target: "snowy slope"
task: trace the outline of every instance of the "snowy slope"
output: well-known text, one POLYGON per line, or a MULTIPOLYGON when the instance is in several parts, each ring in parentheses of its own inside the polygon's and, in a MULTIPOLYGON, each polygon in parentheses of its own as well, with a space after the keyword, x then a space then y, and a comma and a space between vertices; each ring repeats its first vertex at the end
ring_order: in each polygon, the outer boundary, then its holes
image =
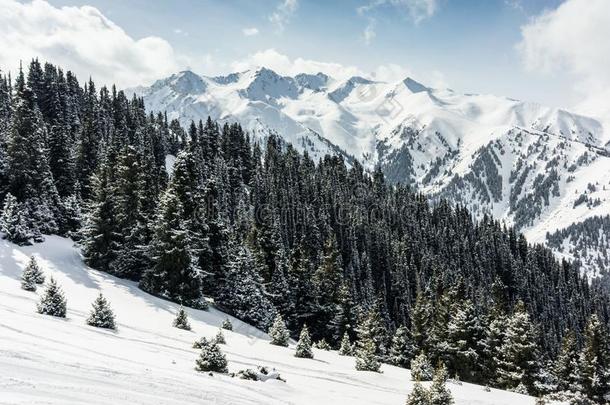
POLYGON ((183 124, 209 116, 222 121, 238 121, 257 136, 277 133, 301 150, 307 150, 315 159, 326 153, 335 153, 358 159, 369 169, 379 164, 390 181, 410 184, 423 192, 467 205, 479 216, 487 213, 516 226, 535 242, 545 242, 546 234, 594 216, 610 212, 610 152, 607 148, 610 135, 597 120, 563 110, 492 95, 460 94, 449 89, 432 89, 410 78, 394 83, 382 82, 360 77, 339 81, 323 74, 286 77, 265 68, 218 77, 198 76, 191 72, 180 72, 149 87, 132 90, 143 97, 149 109, 168 112, 170 118, 179 118, 183 124), (576 204, 584 193, 592 203, 576 204), (589 183, 597 187, 592 192, 589 183))
MULTIPOLYGON (((312 360, 293 358, 294 348, 271 347, 265 334, 232 318, 234 332, 224 331, 228 343, 221 347, 228 357, 230 372, 262 364, 276 368, 287 382, 274 381, 258 382, 240 380, 221 375, 211 376, 194 371, 194 362, 199 352, 191 347, 193 341, 202 336, 213 336, 226 315, 212 308, 208 311, 188 310, 193 331, 185 331, 170 327, 177 306, 137 290, 136 284, 87 268, 70 240, 52 236, 44 243, 29 247, 17 247, 5 241, 0 241, 0 404, 169 404, 266 404, 297 404, 328 403, 357 405, 402 404, 412 387, 407 370, 384 365, 382 374, 355 371, 353 358, 314 349, 316 358, 312 360), (36 314, 35 308, 41 289, 36 293, 20 290, 19 276, 32 253, 37 257, 46 275, 56 278, 65 291, 68 302, 67 320, 36 314), (85 325, 91 302, 100 291, 109 299, 117 315, 118 332, 100 330, 85 325)), ((485 391, 480 385, 448 383, 457 404, 534 404, 534 398, 497 390, 485 391)))

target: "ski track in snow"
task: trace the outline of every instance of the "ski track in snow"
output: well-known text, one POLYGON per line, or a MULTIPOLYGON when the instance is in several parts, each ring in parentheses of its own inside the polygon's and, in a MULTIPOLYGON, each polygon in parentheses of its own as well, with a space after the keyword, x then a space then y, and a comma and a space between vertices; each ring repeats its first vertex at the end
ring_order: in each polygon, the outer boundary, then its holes
MULTIPOLYGON (((193 331, 184 331, 171 326, 178 305, 147 295, 135 284, 86 267, 71 240, 49 235, 46 242, 28 247, 18 247, 6 241, 0 241, 0 404, 123 405, 176 405, 199 404, 207 405, 278 404, 327 404, 374 405, 403 404, 413 385, 406 370, 386 365, 382 366, 382 374, 355 371, 353 358, 315 349, 315 360, 294 358, 294 345, 284 348, 272 346, 266 334, 231 317, 235 331, 223 331, 228 344, 221 346, 229 361, 229 370, 233 372, 258 365, 275 368, 287 382, 276 381, 258 382, 242 380, 225 375, 198 373, 194 368, 199 351, 191 347, 193 342, 201 336, 213 337, 227 315, 213 308, 208 311, 187 309, 193 331), (68 304, 67 320, 38 314, 35 307, 43 288, 34 293, 20 290, 20 274, 31 254, 36 256, 46 277, 53 276, 65 292, 68 304), (100 291, 106 296, 115 312, 118 328, 117 332, 93 328, 84 324, 93 300, 100 291)), ((485 391, 483 387, 465 383, 461 385, 449 382, 448 386, 452 392, 458 405, 493 405, 534 404, 534 398, 498 390, 485 391)))

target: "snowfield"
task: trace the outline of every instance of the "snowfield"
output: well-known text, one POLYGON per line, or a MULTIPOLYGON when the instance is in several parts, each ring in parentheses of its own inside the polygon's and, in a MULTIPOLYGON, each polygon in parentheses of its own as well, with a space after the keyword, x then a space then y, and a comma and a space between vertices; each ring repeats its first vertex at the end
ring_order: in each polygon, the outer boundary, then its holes
MULTIPOLYGON (((287 382, 276 381, 258 382, 242 380, 225 375, 198 373, 194 368, 198 350, 192 348, 192 343, 202 336, 213 337, 227 315, 213 308, 206 311, 187 309, 193 331, 184 331, 171 326, 178 305, 151 296, 138 289, 136 283, 119 279, 85 266, 71 240, 50 235, 45 243, 27 247, 18 247, 4 240, 0 241, 0 404, 147 404, 267 404, 328 404, 373 405, 403 404, 413 385, 408 370, 382 365, 383 374, 355 371, 354 358, 314 349, 315 360, 293 358, 295 345, 285 348, 270 345, 266 334, 233 318, 234 332, 223 331, 228 344, 221 346, 228 359, 230 372, 262 365, 276 369, 287 382), (53 276, 64 290, 68 304, 67 320, 36 313, 36 304, 43 290, 40 286, 35 294, 20 289, 20 273, 33 253, 47 277, 53 276), (118 328, 116 332, 97 329, 84 324, 92 302, 100 291, 106 296, 115 312, 118 328)), ((481 386, 448 382, 457 404, 534 404, 534 398, 493 389, 487 391, 481 386)))

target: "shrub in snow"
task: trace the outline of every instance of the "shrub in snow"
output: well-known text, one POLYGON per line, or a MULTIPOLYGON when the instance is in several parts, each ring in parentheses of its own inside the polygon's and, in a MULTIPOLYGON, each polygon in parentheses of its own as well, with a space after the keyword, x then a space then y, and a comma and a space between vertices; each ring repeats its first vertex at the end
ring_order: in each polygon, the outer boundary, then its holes
POLYGON ((422 353, 417 356, 411 361, 411 379, 414 381, 430 381, 433 376, 433 370, 429 360, 425 354, 422 353))
POLYGON ((413 389, 407 398, 406 405, 430 405, 430 399, 429 392, 425 389, 421 383, 417 382, 414 385, 413 389))
POLYGON ((436 370, 434 375, 432 384, 429 391, 429 405, 450 405, 454 403, 454 401, 450 391, 446 387, 447 376, 448 376, 446 367, 442 364, 436 370))
POLYGON ((295 357, 302 358, 313 358, 313 354, 311 344, 311 339, 306 325, 304 325, 301 331, 300 337, 296 347, 295 357))
POLYGON ((233 330, 233 326, 231 322, 227 317, 223 322, 221 328, 227 330, 231 331, 233 330))
POLYGON ((219 347, 215 342, 210 342, 201 347, 201 352, 199 357, 196 361, 196 370, 204 372, 211 372, 226 373, 228 372, 227 365, 228 364, 225 356, 219 347))
POLYGON ((188 317, 186 312, 183 307, 180 307, 179 311, 176 318, 174 319, 173 324, 174 327, 185 330, 191 330, 191 327, 188 321, 188 317))
POLYGON ((271 344, 279 346, 287 347, 290 337, 289 332, 280 314, 278 314, 275 318, 274 322, 270 328, 268 333, 271 338, 271 344))
POLYGON ((241 379, 248 380, 257 381, 278 380, 285 382, 287 381, 282 378, 278 372, 274 369, 270 371, 265 367, 258 366, 257 370, 249 369, 241 370, 237 372, 236 376, 241 379))
POLYGON ((66 300, 62 291, 53 278, 51 278, 40 301, 37 308, 38 313, 65 318, 66 314, 66 300))
POLYGON ((348 335, 346 331, 343 336, 340 347, 339 352, 340 355, 347 356, 352 355, 353 349, 353 348, 348 335))
POLYGON ((221 329, 219 329, 214 339, 214 342, 218 344, 226 344, 226 340, 224 335, 221 329))
POLYGON ((322 350, 329 351, 332 349, 330 345, 327 343, 325 339, 322 339, 315 343, 315 348, 322 350))
POLYGON ((99 295, 92 304, 92 310, 86 322, 88 325, 101 328, 112 329, 116 329, 114 314, 107 301, 100 292, 99 295))

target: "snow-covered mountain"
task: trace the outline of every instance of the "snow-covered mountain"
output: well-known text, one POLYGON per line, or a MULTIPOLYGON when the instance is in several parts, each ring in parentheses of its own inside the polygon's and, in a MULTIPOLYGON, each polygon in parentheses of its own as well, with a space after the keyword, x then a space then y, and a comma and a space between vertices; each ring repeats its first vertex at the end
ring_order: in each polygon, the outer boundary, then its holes
MULTIPOLYGON (((186 308, 193 329, 189 331, 171 327, 178 305, 152 296, 138 289, 137 284, 88 268, 71 240, 50 235, 44 243, 21 247, 0 239, 0 404, 97 405, 113 404, 118 405, 151 404, 176 405, 308 405, 315 403, 366 405, 403 404, 414 385, 408 370, 384 364, 381 373, 356 371, 354 356, 340 356, 337 352, 314 349, 315 359, 296 358, 294 341, 287 348, 270 345, 268 335, 213 308, 203 311, 186 308), (199 373, 194 368, 200 351, 192 347, 194 341, 202 337, 213 338, 226 317, 231 319, 233 331, 223 331, 227 342, 220 347, 227 357, 229 373, 264 366, 277 371, 284 380, 250 381, 221 374, 199 373), (20 280, 23 269, 33 254, 47 278, 53 277, 63 289, 67 302, 67 318, 57 318, 36 313, 36 306, 44 289, 33 292, 20 289, 20 280), (89 315, 92 301, 102 292, 115 312, 118 329, 114 331, 88 326, 85 321, 89 315)), ((537 401, 532 397, 473 384, 450 381, 446 384, 458 405, 532 405, 537 401)))
POLYGON ((199 76, 187 70, 158 81, 150 87, 131 90, 144 98, 147 108, 156 111, 167 111, 169 118, 179 118, 183 124, 209 117, 222 121, 238 121, 256 136, 263 137, 270 133, 276 133, 316 159, 326 153, 341 154, 349 160, 356 158, 369 169, 379 164, 390 181, 407 183, 436 198, 444 197, 467 206, 479 216, 487 213, 516 226, 533 242, 545 242, 546 234, 610 211, 610 135, 597 120, 563 110, 492 95, 460 94, 449 89, 432 89, 410 78, 394 83, 382 82, 357 76, 341 81, 323 74, 300 74, 293 77, 283 76, 265 68, 216 77, 199 76))

